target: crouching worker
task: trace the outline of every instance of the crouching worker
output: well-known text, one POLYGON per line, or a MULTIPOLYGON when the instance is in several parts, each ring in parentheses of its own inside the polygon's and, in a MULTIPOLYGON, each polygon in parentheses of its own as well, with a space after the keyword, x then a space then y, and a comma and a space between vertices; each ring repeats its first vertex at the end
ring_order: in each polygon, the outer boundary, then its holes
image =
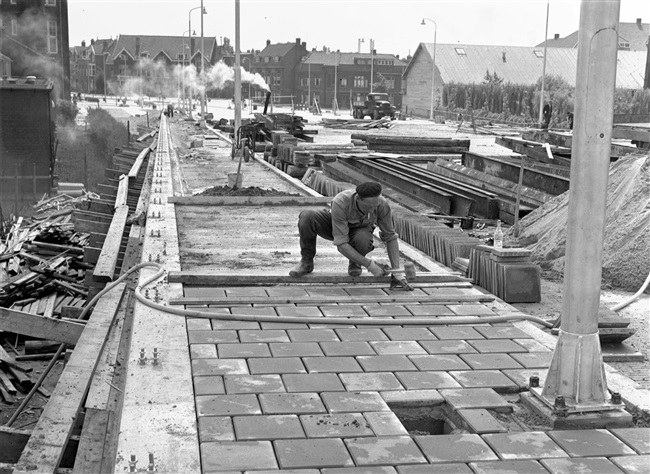
MULTIPOLYGON (((297 277, 313 272, 316 251, 317 236, 333 242, 339 252, 349 260, 348 274, 355 277, 361 276, 363 266, 376 277, 388 275, 386 267, 365 256, 373 250, 373 232, 376 226, 380 229, 379 236, 386 245, 391 268, 399 268, 399 250, 398 237, 394 229, 390 208, 385 198, 381 196, 382 188, 380 184, 375 182, 364 182, 352 190, 345 190, 336 195, 331 204, 331 208, 318 211, 307 210, 300 213, 298 225, 301 251, 301 262, 290 271, 290 276, 297 277)), ((402 273, 391 274, 391 288, 397 286, 409 291, 413 290, 402 273)))

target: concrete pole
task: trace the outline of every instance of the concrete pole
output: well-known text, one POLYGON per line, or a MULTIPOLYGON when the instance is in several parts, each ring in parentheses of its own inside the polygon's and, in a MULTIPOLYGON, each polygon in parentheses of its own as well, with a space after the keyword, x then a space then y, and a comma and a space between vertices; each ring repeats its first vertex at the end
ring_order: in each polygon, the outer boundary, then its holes
POLYGON ((201 0, 201 51, 200 72, 201 82, 203 87, 200 91, 201 95, 201 114, 200 125, 202 128, 206 128, 205 114, 206 112, 206 105, 205 100, 206 96, 204 74, 204 56, 205 52, 204 37, 204 31, 203 27, 204 23, 204 19, 203 19, 205 12, 203 4, 203 0, 201 0))
POLYGON ((547 57, 548 26, 549 14, 549 6, 551 2, 547 1, 547 6, 546 25, 545 36, 544 51, 543 66, 541 87, 540 100, 539 115, 538 120, 541 127, 543 120, 544 92, 545 86, 545 76, 547 57))
POLYGON ((234 88, 235 98, 234 96, 235 108, 234 112, 235 118, 235 122, 234 126, 235 138, 241 125, 241 80, 240 57, 240 0, 235 0, 235 66, 234 70, 235 76, 235 84, 234 88))
POLYGON ((607 185, 609 172, 617 57, 620 0, 601 1, 595 0, 583 0, 581 4, 576 84, 575 118, 572 152, 565 269, 564 274, 563 307, 558 341, 541 396, 550 404, 559 396, 563 396, 567 407, 574 408, 603 406, 607 399, 607 388, 598 333, 598 314, 601 283, 603 245, 606 216, 607 185))
POLYGON ((374 66, 374 40, 370 38, 370 45, 371 61, 370 82, 370 93, 374 92, 373 91, 373 86, 374 66))

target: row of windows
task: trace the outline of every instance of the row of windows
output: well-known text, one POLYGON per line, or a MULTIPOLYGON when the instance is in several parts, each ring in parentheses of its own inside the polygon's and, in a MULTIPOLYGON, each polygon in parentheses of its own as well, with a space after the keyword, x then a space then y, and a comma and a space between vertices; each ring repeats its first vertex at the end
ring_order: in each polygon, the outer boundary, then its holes
MULTIPOLYGON (((56 0, 45 0, 44 6, 56 6, 56 0)), ((18 0, 10 0, 10 4, 12 5, 16 5, 18 4, 18 0)))
MULTIPOLYGON (((56 21, 47 21, 47 52, 50 54, 57 54, 58 52, 57 34, 58 26, 56 21)), ((10 36, 18 36, 18 22, 16 18, 12 18, 10 21, 10 36)), ((0 28, 4 28, 4 19, 0 16, 0 28)))
MULTIPOLYGON (((369 79, 364 76, 355 76, 353 82, 353 88, 369 88, 369 79)), ((387 79, 386 82, 388 89, 395 89, 395 79, 387 79)), ((339 87, 348 87, 348 78, 339 78, 339 87)), ((300 85, 304 87, 309 86, 309 78, 302 77, 300 80, 300 85)), ((320 86, 322 82, 322 78, 318 77, 314 77, 312 82, 314 86, 320 86)))
POLYGON ((263 57, 257 56, 255 58, 255 62, 258 63, 262 62, 265 63, 271 63, 269 62, 279 63, 281 58, 279 56, 271 57, 267 56, 263 57))

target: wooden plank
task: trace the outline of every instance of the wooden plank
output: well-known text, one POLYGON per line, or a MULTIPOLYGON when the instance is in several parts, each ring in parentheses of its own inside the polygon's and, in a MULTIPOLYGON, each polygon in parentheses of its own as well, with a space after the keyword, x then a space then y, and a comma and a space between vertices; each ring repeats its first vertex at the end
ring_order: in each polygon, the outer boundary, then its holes
POLYGON ((115 317, 127 284, 121 283, 105 295, 98 301, 78 342, 57 384, 34 429, 25 449, 16 466, 15 474, 27 474, 33 472, 47 472, 54 473, 57 469, 72 431, 73 425, 88 389, 90 380, 106 341, 106 337, 115 317))
POLYGON ((81 436, 72 472, 81 474, 90 473, 100 473, 106 436, 106 431, 110 417, 110 413, 104 410, 90 409, 86 409, 81 436))
POLYGON ((45 298, 47 298, 45 308, 43 314, 44 318, 45 317, 51 318, 53 316, 57 295, 56 293, 52 293, 45 298))
POLYGON ((328 205, 334 199, 330 197, 279 196, 275 197, 251 196, 233 197, 215 196, 169 196, 167 202, 179 205, 195 205, 218 206, 318 206, 328 205))
POLYGON ((102 251, 93 272, 93 281, 106 282, 112 281, 114 276, 120 248, 129 211, 128 207, 123 205, 117 208, 112 222, 106 238, 102 247, 102 251))
POLYGON ((117 210, 119 207, 127 205, 127 198, 129 190, 129 176, 125 175, 121 175, 119 179, 118 189, 115 202, 114 208, 117 210))
POLYGON ((144 161, 152 150, 148 147, 142 150, 137 157, 130 170, 129 169, 128 178, 131 179, 135 179, 138 175, 141 167, 144 161))
POLYGON ((72 345, 76 344, 84 329, 84 325, 77 323, 69 322, 5 308, 0 307, 0 330, 37 338, 51 340, 72 345))

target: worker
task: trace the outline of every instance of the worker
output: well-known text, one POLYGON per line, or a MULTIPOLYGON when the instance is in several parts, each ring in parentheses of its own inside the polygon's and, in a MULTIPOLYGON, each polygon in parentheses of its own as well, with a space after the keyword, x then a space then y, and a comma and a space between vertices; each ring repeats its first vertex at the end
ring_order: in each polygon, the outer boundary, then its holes
MULTIPOLYGON (((379 227, 379 236, 386 245, 391 268, 399 268, 399 251, 398 236, 394 229, 390 208, 385 198, 381 195, 382 187, 378 182, 363 182, 354 189, 345 190, 336 195, 331 204, 331 208, 318 211, 306 210, 300 213, 298 224, 301 252, 301 261, 288 273, 293 277, 300 277, 313 271, 316 252, 317 236, 333 242, 339 252, 349 260, 348 274, 354 277, 361 276, 363 266, 377 278, 390 273, 385 266, 365 256, 373 250, 373 234, 375 227, 379 227)), ((391 287, 398 286, 409 291, 414 290, 406 279, 404 273, 391 274, 391 287)))

